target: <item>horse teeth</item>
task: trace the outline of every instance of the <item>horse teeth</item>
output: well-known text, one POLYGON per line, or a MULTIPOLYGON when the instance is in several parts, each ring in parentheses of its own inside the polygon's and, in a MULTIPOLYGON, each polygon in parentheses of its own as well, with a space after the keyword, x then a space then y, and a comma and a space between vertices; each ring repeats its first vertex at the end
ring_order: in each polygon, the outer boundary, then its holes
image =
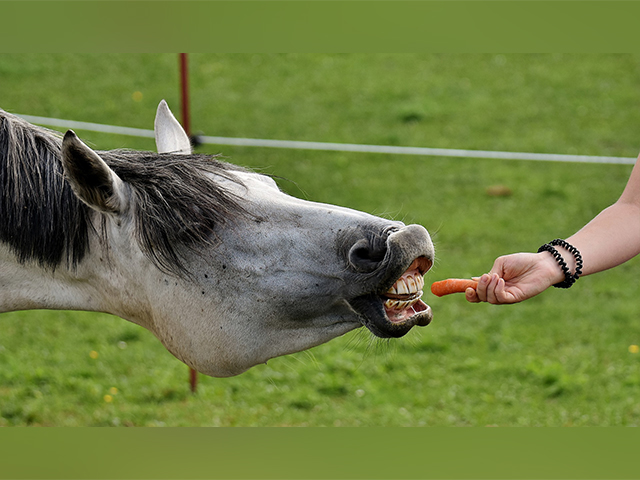
POLYGON ((396 282, 398 294, 404 295, 410 293, 410 291, 403 277, 396 282))
POLYGON ((388 294, 393 295, 405 295, 414 294, 422 291, 424 286, 424 279, 421 275, 417 274, 415 275, 410 275, 404 276, 397 280, 395 284, 390 287, 387 291, 388 294))
POLYGON ((384 306, 388 309, 391 310, 395 310, 397 306, 398 302, 397 300, 388 299, 384 302, 384 306))
POLYGON ((419 296, 418 298, 405 302, 406 304, 403 308, 403 309, 407 309, 412 307, 420 300, 419 296))
POLYGON ((420 297, 414 299, 405 301, 388 299, 384 302, 384 306, 389 310, 396 311, 402 311, 412 307, 420 300, 420 297))
POLYGON ((410 293, 418 291, 415 280, 413 276, 408 276, 405 281, 406 281, 410 293))

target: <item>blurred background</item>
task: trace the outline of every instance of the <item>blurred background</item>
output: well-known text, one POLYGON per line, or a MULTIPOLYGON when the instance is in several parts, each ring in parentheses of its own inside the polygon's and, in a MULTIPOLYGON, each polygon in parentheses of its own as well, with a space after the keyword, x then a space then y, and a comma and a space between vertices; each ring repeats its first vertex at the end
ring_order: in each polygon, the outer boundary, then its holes
MULTIPOLYGON (((504 426, 637 425, 640 421, 640 341, 639 262, 636 258, 619 268, 580 280, 570 291, 550 290, 536 298, 515 306, 470 305, 460 296, 423 298, 434 308, 434 322, 397 340, 381 341, 362 329, 308 351, 275 359, 235 378, 217 379, 201 376, 197 395, 189 392, 188 368, 170 355, 151 333, 116 317, 96 313, 35 311, 0 314, 0 425, 209 426, 504 426)), ((191 132, 212 136, 635 158, 640 150, 640 55, 421 54, 189 54, 191 132)), ((279 177, 279 186, 289 194, 314 201, 332 203, 427 227, 435 240, 437 260, 425 283, 449 277, 468 277, 489 271, 496 256, 517 251, 534 251, 543 243, 572 234, 620 196, 632 165, 552 162, 296 150, 207 144, 197 147, 198 152, 224 155, 227 161, 279 177)), ((178 54, 0 54, 0 108, 12 113, 151 129, 158 101, 165 98, 180 120, 180 75, 178 54)), ((153 139, 76 130, 95 149, 129 148, 155 150, 153 139)))

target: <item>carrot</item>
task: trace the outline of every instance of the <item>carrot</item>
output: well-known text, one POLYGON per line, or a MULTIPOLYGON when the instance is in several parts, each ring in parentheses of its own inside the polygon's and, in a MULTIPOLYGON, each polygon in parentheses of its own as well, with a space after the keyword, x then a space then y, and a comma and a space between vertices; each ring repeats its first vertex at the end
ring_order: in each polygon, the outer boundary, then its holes
POLYGON ((478 284, 478 281, 467 279, 447 279, 440 281, 434 282, 431 287, 431 290, 433 294, 439 297, 450 294, 457 293, 464 293, 466 289, 470 287, 476 289, 478 284))

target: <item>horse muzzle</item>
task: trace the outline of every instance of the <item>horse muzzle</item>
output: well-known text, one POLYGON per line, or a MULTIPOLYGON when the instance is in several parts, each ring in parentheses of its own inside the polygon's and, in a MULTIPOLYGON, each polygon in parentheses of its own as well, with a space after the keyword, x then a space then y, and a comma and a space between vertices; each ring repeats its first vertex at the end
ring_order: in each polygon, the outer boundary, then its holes
POLYGON ((364 294, 358 295, 348 302, 359 316, 361 323, 377 336, 382 338, 399 337, 404 336, 413 326, 427 326, 433 318, 432 310, 421 298, 423 293, 424 281, 423 277, 432 266, 434 258, 434 247, 427 230, 419 225, 410 225, 405 227, 388 229, 386 241, 380 242, 378 237, 367 246, 365 238, 356 242, 349 252, 349 259, 351 263, 362 270, 364 265, 369 270, 368 274, 373 280, 372 284, 364 294))

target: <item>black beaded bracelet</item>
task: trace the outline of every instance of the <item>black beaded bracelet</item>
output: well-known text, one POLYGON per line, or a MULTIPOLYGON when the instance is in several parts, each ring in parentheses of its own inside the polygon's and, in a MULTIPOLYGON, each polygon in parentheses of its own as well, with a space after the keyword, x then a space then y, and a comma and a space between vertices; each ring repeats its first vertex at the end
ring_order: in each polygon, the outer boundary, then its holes
POLYGON ((574 256, 576 263, 574 275, 575 281, 582 275, 583 261, 582 257, 578 249, 564 240, 560 239, 556 239, 551 242, 551 245, 559 246, 564 248, 570 252, 574 256))
POLYGON ((551 242, 542 246, 538 249, 538 253, 543 251, 547 251, 552 254, 558 263, 565 277, 565 281, 552 285, 557 288, 570 288, 578 279, 582 273, 583 261, 580 252, 573 246, 564 240, 560 239, 556 239, 551 242), (564 259, 554 246, 561 246, 570 252, 574 256, 576 263, 575 273, 572 275, 564 259))

